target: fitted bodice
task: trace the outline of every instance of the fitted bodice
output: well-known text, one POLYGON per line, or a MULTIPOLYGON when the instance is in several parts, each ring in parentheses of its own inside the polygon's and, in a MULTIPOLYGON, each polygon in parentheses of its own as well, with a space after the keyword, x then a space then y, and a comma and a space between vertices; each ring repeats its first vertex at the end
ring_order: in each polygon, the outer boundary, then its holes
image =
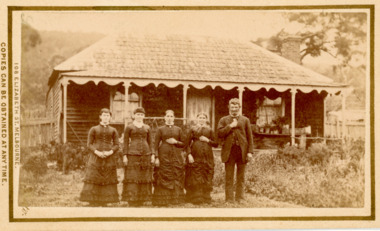
POLYGON ((138 155, 147 155, 152 153, 152 149, 151 130, 149 126, 147 125, 143 125, 143 126, 139 128, 132 124, 133 125, 128 125, 124 133, 124 149, 123 154, 138 155))
POLYGON ((87 146, 88 144, 89 149, 93 151, 94 152, 95 150, 102 151, 108 151, 112 150, 115 152, 117 151, 119 147, 118 134, 116 129, 110 126, 98 125, 93 127, 92 127, 89 132, 88 141, 87 146))

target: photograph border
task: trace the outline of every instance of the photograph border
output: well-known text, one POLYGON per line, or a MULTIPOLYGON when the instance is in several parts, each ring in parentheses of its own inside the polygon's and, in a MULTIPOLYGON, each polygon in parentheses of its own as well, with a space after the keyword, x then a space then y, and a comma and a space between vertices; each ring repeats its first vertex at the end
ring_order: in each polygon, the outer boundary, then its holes
POLYGON ((294 5, 256 6, 7 6, 8 30, 8 44, 9 58, 8 69, 9 87, 8 85, 9 105, 9 174, 9 222, 68 222, 85 221, 89 222, 94 221, 371 221, 375 220, 375 148, 374 137, 375 133, 374 122, 374 95, 375 91, 374 74, 374 67, 375 5, 371 4, 361 5, 352 4, 352 5, 294 5), (14 197, 13 192, 14 184, 13 180, 14 175, 13 136, 13 99, 13 77, 12 36, 13 32, 12 24, 13 20, 12 13, 16 11, 117 11, 123 10, 146 11, 159 11, 174 10, 178 11, 211 10, 305 10, 330 10, 333 9, 341 10, 348 9, 364 9, 369 10, 369 57, 369 80, 370 82, 369 93, 370 128, 369 146, 370 158, 370 193, 371 197, 370 202, 370 216, 330 216, 280 217, 80 217, 58 218, 14 218, 14 197))

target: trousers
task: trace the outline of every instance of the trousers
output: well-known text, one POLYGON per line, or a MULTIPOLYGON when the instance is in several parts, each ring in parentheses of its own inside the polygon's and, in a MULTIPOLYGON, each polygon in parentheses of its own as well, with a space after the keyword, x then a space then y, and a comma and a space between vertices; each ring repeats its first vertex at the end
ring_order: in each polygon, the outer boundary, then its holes
POLYGON ((245 169, 246 165, 242 160, 242 154, 241 149, 238 145, 233 145, 231 149, 229 158, 227 162, 225 162, 225 197, 226 201, 240 200, 244 199, 244 189, 245 169), (237 168, 236 175, 236 188, 235 197, 234 194, 234 180, 235 164, 237 168))

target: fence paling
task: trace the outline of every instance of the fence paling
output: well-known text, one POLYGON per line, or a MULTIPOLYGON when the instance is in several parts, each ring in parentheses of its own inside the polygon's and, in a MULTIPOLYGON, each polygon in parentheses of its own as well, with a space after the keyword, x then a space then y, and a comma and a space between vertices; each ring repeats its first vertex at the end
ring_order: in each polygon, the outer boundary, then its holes
MULTIPOLYGON (((365 123, 363 122, 347 122, 346 125, 346 136, 350 138, 360 138, 364 139, 365 137, 365 123)), ((326 136, 331 137, 341 137, 342 135, 342 124, 340 121, 339 123, 335 122, 330 122, 326 123, 326 136)))
POLYGON ((53 129, 54 125, 55 124, 53 120, 46 118, 42 118, 38 119, 23 120, 20 127, 21 131, 21 146, 36 146, 40 144, 46 144, 50 142, 53 138, 54 134, 53 135, 54 131, 53 129))
POLYGON ((21 126, 35 125, 48 124, 54 123, 54 120, 46 118, 41 118, 43 119, 35 119, 25 120, 21 120, 21 126))

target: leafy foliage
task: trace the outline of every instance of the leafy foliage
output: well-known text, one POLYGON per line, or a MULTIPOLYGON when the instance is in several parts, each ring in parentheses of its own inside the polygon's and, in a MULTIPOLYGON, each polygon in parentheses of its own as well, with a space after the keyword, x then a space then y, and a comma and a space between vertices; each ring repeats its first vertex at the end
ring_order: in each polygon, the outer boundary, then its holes
POLYGON ((38 109, 45 110, 45 99, 48 88, 47 82, 55 66, 92 44, 104 36, 104 35, 92 33, 75 33, 67 32, 45 31, 38 31, 36 30, 26 23, 22 23, 22 39, 21 74, 22 72, 21 85, 21 103, 23 109, 38 109))
POLYGON ((288 13, 287 16, 290 22, 297 22, 304 25, 304 30, 299 33, 303 39, 306 48, 300 52, 302 53, 301 59, 308 55, 319 56, 323 50, 334 56, 342 59, 342 63, 347 64, 351 59, 353 55, 358 53, 365 54, 365 49, 362 48, 366 41, 366 35, 367 15, 364 13, 333 13, 324 12, 320 13, 288 13))
MULTIPOLYGON (((260 38, 253 42, 263 47, 267 41, 266 48, 274 52, 281 54, 282 45, 285 38, 289 36, 299 36, 302 41, 300 49, 300 56, 301 62, 309 68, 314 70, 333 79, 337 82, 344 83, 353 86, 353 90, 347 101, 347 108, 354 109, 362 109, 365 104, 365 87, 366 65, 367 33, 367 14, 363 13, 335 13, 331 12, 311 13, 296 13, 291 12, 283 14, 290 24, 298 25, 298 31, 289 32, 284 28, 269 38, 260 38), (336 60, 334 64, 329 64, 321 65, 321 63, 304 62, 306 57, 321 57, 324 53, 329 54, 336 60)), ((327 102, 327 111, 336 110, 340 110, 341 106, 341 101, 340 97, 334 97, 327 102)))
MULTIPOLYGON (((253 207, 257 204, 262 207, 293 207, 300 206, 321 208, 326 207, 364 207, 364 144, 362 140, 348 142, 344 144, 333 142, 326 145, 319 143, 312 145, 308 150, 304 151, 295 147, 288 146, 278 152, 268 151, 262 151, 254 157, 253 161, 248 163, 246 169, 246 193, 247 203, 237 206, 244 207, 253 207), (271 202, 260 203, 256 202, 265 199, 271 202)), ((25 159, 20 174, 20 204, 27 206, 55 206, 59 205, 66 206, 84 206, 84 203, 79 202, 79 194, 83 184, 82 179, 84 173, 82 168, 66 174, 58 174, 57 169, 47 167, 47 160, 43 149, 37 149, 23 149, 23 155, 25 159)), ((214 151, 215 169, 213 182, 214 186, 212 197, 217 202, 205 207, 225 207, 224 198, 224 165, 221 161, 220 150, 214 151)), ((118 171, 119 181, 122 182, 123 177, 123 171, 120 167, 118 171)), ((120 192, 123 186, 121 182, 118 187, 120 192)), ((115 204, 116 207, 126 205, 115 204)))
POLYGON ((331 143, 327 146, 321 143, 313 144, 308 150, 304 151, 295 147, 288 146, 276 153, 263 153, 256 156, 253 162, 248 165, 249 169, 246 176, 248 183, 247 191, 259 196, 265 196, 272 199, 294 203, 309 207, 360 207, 364 206, 364 141, 351 141, 346 144, 331 143))
MULTIPOLYGON (((367 26, 367 14, 363 13, 330 13, 325 12, 321 13, 288 13, 289 22, 297 22, 304 26, 304 30, 299 32, 305 47, 301 52, 301 60, 308 55, 315 57, 320 56, 323 51, 339 60, 339 64, 334 66, 333 73, 329 76, 336 76, 335 80, 348 84, 354 87, 351 99, 347 102, 358 102, 360 105, 354 105, 350 108, 365 106, 365 65, 367 26)), ((335 110, 340 108, 333 108, 335 110)))
POLYGON ((40 44, 42 43, 41 37, 38 31, 37 31, 29 25, 25 23, 23 23, 22 26, 22 39, 21 37, 22 45, 21 43, 22 48, 22 52, 26 52, 40 44))
POLYGON ((47 171, 47 158, 41 153, 43 152, 37 152, 37 154, 35 154, 31 155, 26 158, 25 162, 22 167, 26 170, 30 172, 35 176, 40 176, 44 175, 47 171))

